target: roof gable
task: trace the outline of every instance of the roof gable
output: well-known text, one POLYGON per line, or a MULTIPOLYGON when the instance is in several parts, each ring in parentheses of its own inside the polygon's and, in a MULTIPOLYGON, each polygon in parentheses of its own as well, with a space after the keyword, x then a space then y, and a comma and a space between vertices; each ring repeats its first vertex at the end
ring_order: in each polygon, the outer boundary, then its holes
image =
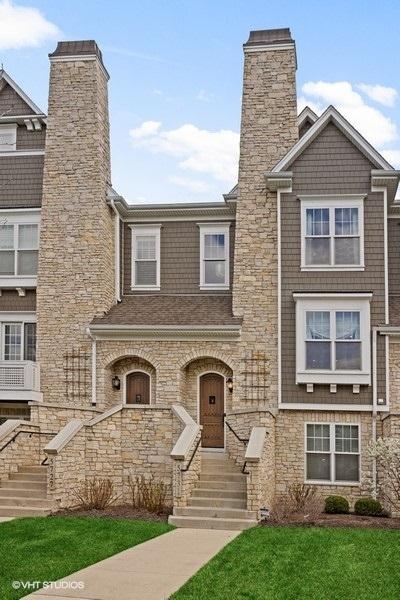
POLYGON ((275 173, 287 171, 292 164, 301 153, 310 145, 329 123, 334 123, 339 130, 349 139, 351 143, 357 147, 364 156, 366 156, 377 169, 392 170, 394 169, 353 126, 331 105, 315 122, 310 128, 278 163, 271 171, 275 173))
POLYGON ((7 114, 3 116, 39 115, 44 115, 43 111, 39 108, 4 70, 0 70, 0 115, 7 114))

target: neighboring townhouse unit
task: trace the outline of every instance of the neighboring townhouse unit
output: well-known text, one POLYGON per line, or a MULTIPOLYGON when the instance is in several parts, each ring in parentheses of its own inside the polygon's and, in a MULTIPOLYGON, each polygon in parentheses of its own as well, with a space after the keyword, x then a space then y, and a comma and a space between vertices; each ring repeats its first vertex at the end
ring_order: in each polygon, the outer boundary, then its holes
POLYGON ((376 491, 379 472, 366 447, 378 436, 400 435, 400 202, 394 200, 400 175, 332 105, 319 117, 307 107, 298 117, 296 103, 296 50, 289 29, 253 31, 244 47, 244 75, 238 184, 219 203, 129 205, 111 186, 107 85, 109 77, 95 41, 61 42, 50 56, 49 116, 44 115, 3 70, 0 80, 0 343, 0 416, 5 422, 0 427, 0 513, 41 514, 55 507, 73 505, 77 488, 93 477, 112 479, 122 503, 130 500, 130 478, 150 474, 166 483, 175 525, 246 528, 258 521, 261 507, 269 509, 296 483, 309 482, 321 495, 342 494, 351 500, 376 491), (43 483, 33 503, 9 492, 16 477, 30 489, 30 472, 43 483))

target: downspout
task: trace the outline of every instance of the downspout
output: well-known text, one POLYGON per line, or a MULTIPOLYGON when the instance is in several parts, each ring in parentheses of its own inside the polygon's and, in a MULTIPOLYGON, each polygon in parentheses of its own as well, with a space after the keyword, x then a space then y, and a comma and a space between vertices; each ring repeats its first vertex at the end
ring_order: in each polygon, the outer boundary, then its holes
POLYGON ((92 404, 94 407, 97 403, 97 383, 96 385, 97 379, 97 350, 96 339, 91 333, 89 328, 87 328, 87 333, 92 340, 91 355, 91 390, 92 404))
POLYGON ((115 244, 114 250, 115 256, 115 298, 117 303, 121 303, 120 282, 120 216, 117 210, 113 199, 110 200, 110 205, 113 210, 115 214, 115 236, 114 234, 115 244))
MULTIPOLYGON (((373 394, 372 401, 372 443, 375 444, 377 437, 377 336, 378 328, 373 326, 372 331, 372 343, 373 377, 372 384, 373 388, 372 390, 373 394)), ((377 494, 377 463, 375 455, 372 460, 372 495, 376 500, 377 494)))

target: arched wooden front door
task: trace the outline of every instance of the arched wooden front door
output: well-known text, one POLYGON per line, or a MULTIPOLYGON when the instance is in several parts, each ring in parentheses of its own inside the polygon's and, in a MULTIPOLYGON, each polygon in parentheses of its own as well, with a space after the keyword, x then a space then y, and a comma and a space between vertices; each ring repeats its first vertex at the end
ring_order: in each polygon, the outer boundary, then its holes
POLYGON ((202 432, 202 446, 206 448, 224 448, 224 402, 225 378, 221 375, 217 373, 206 373, 200 377, 199 385, 200 423, 203 427, 202 432))
POLYGON ((150 404, 150 375, 140 371, 134 371, 136 372, 129 373, 126 378, 126 404, 150 404))

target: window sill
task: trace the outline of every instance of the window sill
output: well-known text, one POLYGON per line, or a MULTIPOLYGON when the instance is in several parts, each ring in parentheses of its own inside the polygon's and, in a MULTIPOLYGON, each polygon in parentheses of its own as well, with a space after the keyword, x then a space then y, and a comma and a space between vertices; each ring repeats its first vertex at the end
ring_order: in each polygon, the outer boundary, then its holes
POLYGON ((365 271, 365 266, 363 265, 335 266, 337 265, 331 266, 324 265, 316 266, 311 266, 301 265, 301 272, 331 272, 354 271, 359 271, 357 272, 365 271))
POLYGON ((327 385, 331 384, 354 385, 371 385, 371 375, 369 372, 351 371, 341 372, 319 371, 317 372, 303 371, 301 372, 297 372, 296 377, 296 384, 323 384, 327 385))
POLYGON ((305 483, 309 485, 335 486, 361 487, 361 482, 352 482, 346 481, 342 482, 338 481, 314 480, 309 480, 305 479, 305 483))
POLYGON ((134 291, 160 291, 160 286, 131 286, 131 290, 134 291))
POLYGON ((37 276, 0 276, 0 289, 21 287, 22 288, 32 288, 37 286, 37 276))
POLYGON ((203 284, 199 286, 200 288, 200 290, 205 290, 212 291, 212 290, 216 291, 220 291, 229 290, 230 288, 230 286, 228 285, 218 286, 203 284))

